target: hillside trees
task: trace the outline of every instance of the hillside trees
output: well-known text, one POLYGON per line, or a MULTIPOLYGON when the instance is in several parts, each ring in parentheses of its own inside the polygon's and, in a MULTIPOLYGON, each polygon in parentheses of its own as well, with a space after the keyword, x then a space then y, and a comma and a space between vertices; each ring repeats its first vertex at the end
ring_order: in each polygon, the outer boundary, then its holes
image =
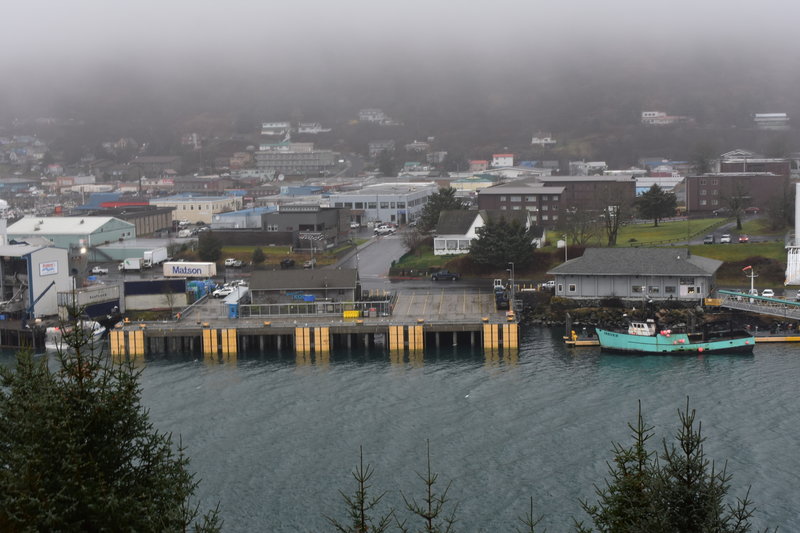
POLYGON ((189 460, 181 445, 175 451, 171 435, 155 429, 142 405, 138 373, 131 364, 110 362, 93 343, 92 333, 73 323, 64 330, 64 350, 59 350, 53 370, 48 365, 48 357, 36 358, 26 351, 18 354, 15 368, 0 367, 0 531, 137 531, 150 532, 173 531, 218 531, 221 524, 217 512, 213 511, 199 519, 199 509, 189 503, 199 483, 189 471, 189 460))

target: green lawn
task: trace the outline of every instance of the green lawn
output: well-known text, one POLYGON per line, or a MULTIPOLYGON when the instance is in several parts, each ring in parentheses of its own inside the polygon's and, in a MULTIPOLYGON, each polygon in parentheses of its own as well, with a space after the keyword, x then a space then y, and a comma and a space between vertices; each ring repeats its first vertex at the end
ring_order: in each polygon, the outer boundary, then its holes
MULTIPOLYGON (((691 236, 708 232, 716 226, 726 222, 726 219, 716 218, 705 218, 686 221, 661 222, 657 228, 652 223, 627 225, 621 228, 617 240, 618 246, 628 246, 632 244, 640 244, 655 243, 661 241, 686 241, 687 234, 691 236)), ((590 242, 589 246, 600 246, 605 245, 606 239, 605 234, 601 229, 597 237, 590 242)), ((551 231, 547 235, 548 241, 554 245, 563 236, 563 232, 551 231)))
POLYGON ((779 261, 785 264, 786 258, 786 251, 782 242, 773 242, 738 244, 695 245, 690 247, 691 253, 697 255, 714 259, 730 262, 742 261, 748 258, 759 256, 779 261))
POLYGON ((768 220, 764 217, 759 217, 744 221, 742 230, 739 232, 751 235, 777 236, 784 235, 788 230, 785 228, 775 229, 771 228, 768 220))

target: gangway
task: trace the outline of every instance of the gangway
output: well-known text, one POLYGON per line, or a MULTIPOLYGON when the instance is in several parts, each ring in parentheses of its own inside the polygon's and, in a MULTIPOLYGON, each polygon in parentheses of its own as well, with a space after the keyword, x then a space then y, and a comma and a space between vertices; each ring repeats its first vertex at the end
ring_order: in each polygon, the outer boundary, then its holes
POLYGON ((735 291, 723 290, 718 290, 717 292, 721 300, 720 305, 727 308, 780 317, 789 319, 800 320, 800 302, 792 301, 783 299, 753 295, 735 291))

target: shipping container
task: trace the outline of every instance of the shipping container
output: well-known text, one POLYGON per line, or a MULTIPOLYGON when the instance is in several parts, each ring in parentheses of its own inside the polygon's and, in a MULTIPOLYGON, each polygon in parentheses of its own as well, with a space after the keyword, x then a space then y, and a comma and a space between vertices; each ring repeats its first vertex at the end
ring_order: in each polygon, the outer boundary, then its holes
POLYGON ((165 277, 210 277, 216 275, 216 264, 212 262, 166 262, 163 266, 163 273, 165 277))

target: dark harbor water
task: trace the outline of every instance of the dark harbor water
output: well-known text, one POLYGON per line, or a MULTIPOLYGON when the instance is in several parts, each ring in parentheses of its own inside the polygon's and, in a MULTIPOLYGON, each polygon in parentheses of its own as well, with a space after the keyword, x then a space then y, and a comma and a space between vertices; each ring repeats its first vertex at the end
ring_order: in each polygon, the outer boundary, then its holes
POLYGON ((320 362, 284 354, 243 356, 220 365, 178 356, 148 360, 143 375, 144 400, 157 427, 181 435, 201 483, 201 504, 208 509, 220 501, 227 531, 331 531, 324 514, 344 519, 344 508, 338 489, 351 492, 354 486, 350 473, 357 464, 360 445, 366 461, 375 467, 374 490, 388 490, 385 501, 402 508, 401 492, 419 497, 423 488, 415 473, 425 469, 425 439, 430 439, 433 468, 444 482, 452 480, 451 498, 460 503, 458 531, 477 532, 513 531, 532 497, 548 531, 568 531, 572 516, 582 518, 578 498, 593 498, 592 484, 603 482, 612 441, 629 442, 626 423, 634 419, 639 398, 647 421, 654 425, 659 439, 676 431, 677 413, 688 395, 703 424, 708 457, 728 463, 734 495, 743 496, 749 483, 752 498, 758 505, 757 526, 779 525, 782 531, 800 531, 800 413, 798 397, 800 345, 758 345, 753 356, 662 357, 605 355, 592 348, 569 350, 560 343, 559 332, 542 329, 525 329, 517 356, 487 356, 463 347, 427 351, 423 359, 392 361, 386 353, 339 352, 320 362))

